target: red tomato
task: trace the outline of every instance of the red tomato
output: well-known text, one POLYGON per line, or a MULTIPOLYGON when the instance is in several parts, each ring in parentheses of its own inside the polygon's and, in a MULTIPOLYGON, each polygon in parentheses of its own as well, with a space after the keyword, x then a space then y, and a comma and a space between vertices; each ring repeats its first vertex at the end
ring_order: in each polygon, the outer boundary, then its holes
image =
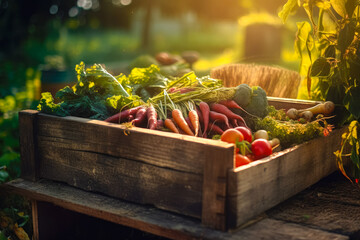
POLYGON ((260 159, 268 156, 272 154, 272 149, 270 143, 265 139, 257 139, 253 141, 251 145, 251 150, 254 155, 255 159, 260 159))
POLYGON ((221 136, 221 140, 230 143, 234 143, 243 141, 244 139, 243 134, 238 131, 234 129, 226 129, 221 136))
POLYGON ((236 154, 235 165, 236 168, 240 166, 245 165, 251 162, 248 157, 241 154, 236 154))
POLYGON ((248 141, 250 144, 252 141, 252 134, 251 130, 243 126, 241 126, 233 128, 235 129, 242 133, 243 136, 245 141, 248 141))

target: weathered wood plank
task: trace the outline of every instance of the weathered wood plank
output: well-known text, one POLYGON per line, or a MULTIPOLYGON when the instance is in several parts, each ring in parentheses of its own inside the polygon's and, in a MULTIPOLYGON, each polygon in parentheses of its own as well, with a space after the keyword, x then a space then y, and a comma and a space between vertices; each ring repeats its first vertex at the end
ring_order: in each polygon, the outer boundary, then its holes
POLYGON ((327 239, 342 240, 349 239, 349 237, 344 235, 323 231, 318 229, 304 226, 296 224, 290 222, 282 221, 267 218, 253 225, 241 230, 237 232, 236 236, 241 236, 240 240, 241 239, 248 239, 250 240, 255 239, 270 240, 274 239, 279 240, 299 239, 329 240, 327 239))
POLYGON ((42 162, 40 170, 42 178, 61 181, 88 191, 99 192, 112 196, 139 203, 155 205, 156 207, 200 218, 201 214, 202 186, 202 175, 198 174, 183 172, 169 168, 165 168, 132 160, 90 152, 80 151, 59 147, 52 146, 54 145, 39 149, 39 156, 42 162))
POLYGON ((37 201, 35 200, 30 200, 31 202, 32 217, 33 235, 33 240, 39 240, 39 223, 38 214, 37 201))
POLYGON ((36 124, 38 113, 38 111, 32 110, 25 110, 20 112, 19 113, 19 123, 20 145, 21 167, 21 174, 22 178, 35 181, 38 179, 38 172, 39 164, 37 156, 37 144, 36 140, 37 130, 36 124))
POLYGON ((351 235, 360 232, 360 189, 354 186, 346 179, 337 172, 324 179, 320 182, 280 204, 271 210, 267 211, 267 215, 271 218, 300 224, 317 228, 326 231, 335 232, 346 235, 351 235))
POLYGON ((214 181, 207 192, 210 203, 219 206, 213 209, 213 214, 224 219, 226 192, 226 179, 227 169, 233 166, 233 146, 228 143, 170 133, 139 128, 129 129, 117 124, 111 124, 101 121, 72 117, 62 118, 39 114, 38 121, 38 149, 41 162, 41 177, 64 182, 87 190, 96 191, 138 203, 151 204, 161 208, 200 218, 202 212, 209 215, 211 211, 206 207, 206 211, 201 207, 204 166, 213 166, 207 163, 208 159, 214 162, 218 161, 217 165, 222 166, 224 154, 228 158, 226 168, 212 168, 223 172, 218 177, 223 179, 219 184, 216 175, 209 175, 209 170, 205 182, 214 181), (213 187, 221 186, 219 192, 213 192, 213 187), (181 206, 177 203, 181 201, 181 206))
POLYGON ((268 104, 273 106, 277 109, 283 109, 287 110, 291 108, 302 109, 312 107, 322 102, 318 101, 305 100, 297 99, 285 98, 271 97, 267 97, 268 101, 268 104))
POLYGON ((234 146, 231 147, 220 152, 210 148, 208 152, 204 167, 204 171, 202 197, 202 223, 207 226, 225 231, 227 228, 226 218, 227 202, 227 174, 229 170, 234 167, 234 154, 235 150, 234 146))
POLYGON ((19 194, 38 201, 48 202, 67 209, 112 222, 137 229, 157 235, 173 239, 242 239, 246 240, 251 239, 348 239, 348 237, 338 234, 323 231, 300 225, 272 219, 265 219, 250 226, 233 232, 224 232, 211 229, 203 226, 199 220, 171 213, 147 206, 126 202, 102 195, 88 192, 71 187, 67 185, 46 180, 41 180, 38 182, 32 182, 20 179, 18 179, 1 186, 11 192, 19 194))
POLYGON ((127 129, 123 126, 102 121, 73 117, 66 117, 62 118, 41 114, 39 114, 38 123, 39 148, 47 147, 49 145, 59 145, 65 148, 82 151, 90 151, 113 156, 136 160, 155 165, 199 174, 203 173, 204 153, 210 147, 216 147, 229 146, 225 143, 220 143, 212 140, 171 133, 140 128, 127 129))
POLYGON ((332 153, 340 147, 341 135, 345 129, 338 129, 333 131, 331 137, 321 137, 274 154, 274 155, 264 159, 253 162, 249 164, 230 171, 228 180, 229 202, 229 217, 230 227, 235 227, 240 225, 255 216, 283 201, 320 180, 322 178, 336 170, 335 156, 332 153))

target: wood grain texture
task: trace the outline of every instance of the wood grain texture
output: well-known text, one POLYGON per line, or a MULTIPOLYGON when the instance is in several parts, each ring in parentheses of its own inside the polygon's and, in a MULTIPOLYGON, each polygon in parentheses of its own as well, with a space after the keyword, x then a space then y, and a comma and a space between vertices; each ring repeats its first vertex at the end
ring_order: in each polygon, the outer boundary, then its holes
POLYGON ((21 174, 22 178, 34 181, 38 180, 39 176, 39 164, 37 156, 37 143, 36 139, 37 131, 37 124, 36 126, 37 121, 38 111, 32 110, 26 110, 19 112, 19 123, 20 145, 21 167, 21 174))
POLYGON ((202 175, 178 171, 170 168, 166 168, 122 158, 109 156, 92 152, 85 152, 52 146, 39 149, 39 156, 42 160, 41 169, 41 177, 47 179, 61 181, 88 191, 101 192, 108 195, 143 204, 149 204, 164 209, 183 214, 200 218, 201 214, 202 188, 202 175))
POLYGON ((271 217, 271 218, 295 223, 313 227, 325 231, 329 231, 351 236, 360 232, 360 189, 352 184, 338 171, 337 171, 316 184, 278 205, 274 208, 266 212, 267 216, 271 217))
POLYGON ((171 213, 147 206, 127 202, 102 195, 89 192, 74 188, 67 185, 46 180, 41 180, 37 182, 33 182, 21 179, 18 179, 0 186, 10 192, 22 195, 34 200, 51 203, 69 210, 137 229, 157 235, 173 239, 242 239, 246 240, 251 239, 349 239, 344 235, 324 231, 314 228, 272 219, 264 219, 248 227, 238 230, 230 232, 224 232, 211 229, 202 225, 199 220, 171 213))
POLYGON ((229 209, 228 213, 230 226, 232 228, 239 226, 252 218, 310 186, 331 173, 336 170, 336 164, 333 152, 339 148, 341 136, 345 129, 338 129, 333 131, 331 137, 321 137, 274 154, 267 158, 253 162, 249 164, 230 171, 228 180, 229 204, 229 209))
POLYGON ((278 240, 301 239, 326 240, 330 239, 337 240, 344 240, 350 238, 347 236, 335 233, 323 231, 318 229, 296 224, 289 222, 267 218, 251 226, 241 230, 235 235, 240 236, 239 240, 240 239, 246 239, 250 240, 254 239, 271 240, 275 239, 278 240))
POLYGON ((226 216, 227 206, 227 174, 229 170, 233 168, 234 164, 234 154, 235 150, 233 145, 227 149, 222 149, 222 151, 217 151, 213 148, 209 148, 209 151, 207 152, 207 156, 204 167, 204 171, 202 197, 202 223, 207 226, 217 229, 223 230, 223 231, 227 230, 226 216))
MULTIPOLYGON (((228 143, 164 132, 138 128, 128 129, 117 124, 111 124, 101 121, 72 117, 62 118, 39 114, 38 121, 38 154, 41 161, 40 176, 43 178, 65 182, 69 184, 86 190, 104 193, 108 195, 143 204, 151 204, 164 209, 199 218, 202 216, 203 180, 204 166, 209 159, 222 160, 224 153, 234 148, 228 143)), ((221 183, 225 193, 226 183, 221 183)), ((216 192, 213 197, 215 203, 217 198, 216 192)), ((223 170, 225 175, 227 170, 223 170)), ((225 180, 227 176, 222 176, 225 180)), ((224 199, 227 197, 223 194, 224 199)))
POLYGON ((31 202, 32 218, 33 236, 33 240, 39 240, 39 223, 38 214, 37 201, 35 200, 30 200, 31 202))
POLYGON ((65 148, 79 151, 92 152, 130 159, 147 163, 166 168, 171 168, 176 170, 202 174, 202 168, 204 161, 204 151, 209 147, 213 146, 217 147, 226 146, 227 144, 214 141, 210 139, 206 139, 171 133, 140 128, 135 128, 127 129, 122 125, 75 117, 66 117, 62 118, 43 114, 39 114, 38 121, 38 126, 39 148, 42 148, 53 145, 65 148))
POLYGON ((302 109, 303 109, 315 106, 316 105, 321 103, 323 102, 317 101, 305 100, 297 99, 285 98, 271 97, 267 97, 268 101, 268 104, 273 106, 277 109, 283 109, 286 111, 291 108, 302 109))

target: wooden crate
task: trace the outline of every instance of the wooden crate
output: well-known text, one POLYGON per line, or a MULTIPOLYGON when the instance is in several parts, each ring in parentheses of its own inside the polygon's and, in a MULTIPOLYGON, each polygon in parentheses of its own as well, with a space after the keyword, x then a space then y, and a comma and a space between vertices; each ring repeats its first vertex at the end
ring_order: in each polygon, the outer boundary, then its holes
MULTIPOLYGON (((137 203, 153 205, 158 208, 201 219, 203 224, 212 228, 223 230, 238 227, 259 214, 313 184, 336 169, 333 152, 339 148, 340 140, 343 129, 336 130, 327 138, 322 137, 276 153, 268 157, 234 169, 234 146, 225 142, 139 128, 127 129, 123 126, 102 121, 73 117, 58 117, 39 113, 32 110, 26 110, 19 113, 22 168, 22 178, 35 181, 43 178, 62 182, 83 189, 104 194, 137 203)), ((294 107, 301 108, 313 106, 315 102, 299 101, 285 99, 269 98, 269 103, 278 108, 287 108, 294 107)))

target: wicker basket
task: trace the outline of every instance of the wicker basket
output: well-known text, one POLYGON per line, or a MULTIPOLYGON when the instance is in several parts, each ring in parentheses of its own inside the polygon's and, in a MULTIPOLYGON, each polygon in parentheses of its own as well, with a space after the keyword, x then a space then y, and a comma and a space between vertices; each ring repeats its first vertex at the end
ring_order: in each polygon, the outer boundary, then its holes
POLYGON ((236 86, 240 84, 245 83, 251 86, 260 86, 266 91, 268 96, 286 98, 297 98, 298 89, 300 84, 301 77, 299 73, 284 68, 261 65, 251 64, 226 64, 212 69, 210 74, 212 78, 220 79, 224 81, 224 86, 229 87, 236 86))

